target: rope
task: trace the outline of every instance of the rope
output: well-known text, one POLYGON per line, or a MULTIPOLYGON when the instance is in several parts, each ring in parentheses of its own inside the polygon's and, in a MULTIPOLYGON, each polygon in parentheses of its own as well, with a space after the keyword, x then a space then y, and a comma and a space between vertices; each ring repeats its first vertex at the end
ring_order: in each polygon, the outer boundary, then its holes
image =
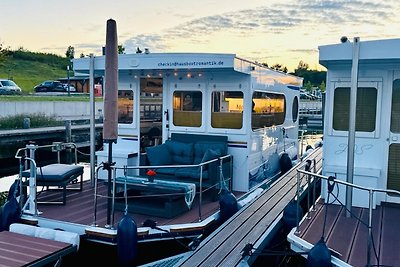
MULTIPOLYGON (((143 223, 142 225, 143 227, 147 227, 161 231, 169 234, 177 243, 181 245, 185 248, 191 251, 192 251, 196 248, 190 247, 188 246, 175 237, 176 236, 169 231, 161 228, 156 225, 156 222, 150 219, 146 219, 143 223)), ((197 238, 195 238, 192 240, 195 244, 199 241, 195 241, 198 239, 197 238)), ((178 233, 175 234, 181 237, 183 237, 178 234, 180 233, 178 233)))

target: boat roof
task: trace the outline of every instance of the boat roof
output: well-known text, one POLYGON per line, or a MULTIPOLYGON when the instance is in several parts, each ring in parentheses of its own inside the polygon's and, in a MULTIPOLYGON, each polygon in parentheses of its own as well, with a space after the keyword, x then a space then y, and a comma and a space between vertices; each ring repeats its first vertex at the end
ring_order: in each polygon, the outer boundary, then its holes
MULTIPOLYGON (((396 39, 384 39, 378 40, 364 41, 360 40, 360 46, 359 63, 400 63, 400 38, 396 39)), ((352 59, 352 54, 353 42, 347 41, 343 43, 319 46, 319 63, 327 68, 330 64, 351 63, 352 59)))
MULTIPOLYGON (((206 72, 208 71, 229 70, 250 75, 257 72, 257 75, 265 75, 278 80, 295 85, 302 85, 302 78, 283 72, 271 69, 259 63, 240 58, 234 54, 222 53, 136 53, 132 54, 118 54, 118 69, 121 71, 144 70, 176 71, 199 70, 206 72)), ((89 69, 90 57, 72 59, 73 68, 76 73, 88 73, 89 69)), ((105 71, 105 56, 95 56, 95 60, 94 67, 96 71, 105 71)))

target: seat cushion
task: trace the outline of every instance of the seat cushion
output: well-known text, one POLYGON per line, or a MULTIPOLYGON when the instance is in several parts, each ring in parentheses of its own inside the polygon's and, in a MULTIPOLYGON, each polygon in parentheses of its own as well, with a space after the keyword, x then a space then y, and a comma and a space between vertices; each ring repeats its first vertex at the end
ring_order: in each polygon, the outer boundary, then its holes
POLYGON ((193 163, 193 143, 187 143, 176 141, 167 140, 165 143, 167 146, 172 158, 173 164, 182 165, 194 164, 193 163))
POLYGON ((201 161, 201 163, 203 163, 217 158, 221 156, 221 154, 219 150, 209 149, 205 152, 205 153, 201 161))
POLYGON ((157 179, 157 174, 166 175, 175 175, 175 173, 178 168, 159 168, 155 170, 156 174, 155 178, 157 179))
MULTIPOLYGON (((179 169, 175 172, 175 176, 178 178, 187 179, 199 180, 200 178, 200 167, 192 167, 188 168, 177 168, 179 169)), ((203 169, 203 180, 207 180, 208 178, 208 171, 203 169)))
POLYGON ((200 141, 194 144, 194 164, 198 164, 201 163, 204 156, 208 149, 212 149, 220 154, 220 156, 225 155, 226 155, 227 151, 227 143, 215 142, 200 141))
POLYGON ((171 165, 173 161, 169 151, 166 144, 165 144, 160 145, 147 147, 145 148, 147 155, 148 160, 150 164, 151 165, 156 166, 167 165, 171 165))
MULTIPOLYGON (((52 181, 57 182, 63 181, 68 179, 73 176, 78 176, 83 174, 83 166, 75 165, 64 164, 60 164, 56 163, 58 164, 52 164, 37 168, 37 181, 44 182, 52 181)), ((26 170, 21 173, 25 177, 29 177, 30 175, 30 170, 26 170)))

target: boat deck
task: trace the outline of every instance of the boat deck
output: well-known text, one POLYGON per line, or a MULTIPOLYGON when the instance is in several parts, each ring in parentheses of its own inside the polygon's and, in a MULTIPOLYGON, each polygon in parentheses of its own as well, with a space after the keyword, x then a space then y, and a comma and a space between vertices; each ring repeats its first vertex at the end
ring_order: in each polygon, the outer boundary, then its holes
POLYGON ((77 248, 71 244, 47 239, 6 231, 2 231, 0 234, 0 250, 1 266, 7 267, 26 266, 45 266, 58 261, 62 257, 75 252, 77 248))
MULTIPOLYGON (((310 244, 316 244, 323 236, 328 247, 333 250, 332 255, 339 259, 337 262, 338 266, 348 266, 361 267, 368 266, 368 209, 352 207, 352 214, 355 216, 347 217, 345 207, 338 205, 325 205, 322 199, 316 204, 316 210, 310 213, 310 219, 303 220, 299 227, 299 233, 295 235, 310 244)), ((400 266, 400 254, 398 250, 398 246, 400 238, 400 231, 398 231, 398 223, 400 220, 400 205, 386 203, 376 207, 372 213, 372 228, 373 244, 370 251, 370 266, 400 266)))
MULTIPOLYGON (((282 214, 284 209, 287 205, 294 197, 297 189, 296 182, 296 177, 297 173, 296 168, 293 168, 285 174, 267 190, 263 193, 251 204, 237 213, 229 220, 215 231, 207 238, 206 238, 196 250, 186 258, 180 262, 179 266, 236 266, 240 264, 243 258, 242 251, 248 243, 254 245, 262 243, 262 239, 266 237, 276 221, 282 214)), ((322 147, 314 150, 306 159, 316 159, 316 164, 317 170, 321 168, 322 164, 322 147)))
MULTIPOLYGON (((94 192, 94 186, 92 186, 90 180, 85 180, 83 186, 83 191, 69 191, 67 194, 66 205, 60 205, 38 204, 38 209, 40 216, 44 218, 90 226, 91 225, 96 225, 104 228, 107 224, 107 184, 99 181, 97 196, 96 220, 95 221, 94 192)), ((189 211, 177 216, 170 218, 158 217, 154 215, 146 215, 130 212, 129 214, 139 227, 147 220, 152 220, 157 222, 157 226, 184 223, 199 222, 199 201, 197 195, 193 202, 192 207, 189 211)), ((207 198, 203 198, 202 215, 203 219, 218 211, 219 207, 219 201, 212 201, 207 198)), ((60 192, 46 190, 38 194, 38 201, 45 201, 49 202, 58 200, 61 196, 60 192)), ((115 211, 114 218, 114 224, 115 228, 125 212, 121 209, 115 211)), ((155 194, 153 197, 156 198, 155 194)))

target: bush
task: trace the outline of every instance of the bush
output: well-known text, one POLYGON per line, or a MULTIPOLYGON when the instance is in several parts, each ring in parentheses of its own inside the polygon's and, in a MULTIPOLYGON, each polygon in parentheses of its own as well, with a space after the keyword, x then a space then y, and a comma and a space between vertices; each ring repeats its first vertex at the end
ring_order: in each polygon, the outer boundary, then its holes
POLYGON ((30 128, 46 127, 59 126, 63 125, 63 121, 58 120, 55 116, 46 116, 45 114, 41 113, 36 113, 34 114, 20 114, 11 116, 7 116, 3 118, 0 118, 0 129, 4 130, 11 129, 22 129, 24 124, 24 118, 30 118, 30 128))

